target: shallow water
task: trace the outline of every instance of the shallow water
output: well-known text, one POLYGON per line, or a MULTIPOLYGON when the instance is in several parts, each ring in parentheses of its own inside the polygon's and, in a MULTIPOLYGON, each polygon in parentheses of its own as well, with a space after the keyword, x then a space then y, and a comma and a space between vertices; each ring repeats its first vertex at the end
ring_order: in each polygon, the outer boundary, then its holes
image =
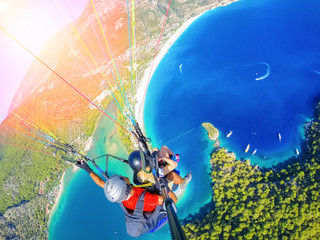
MULTIPOLYGON (((85 171, 81 170, 74 172, 70 168, 65 174, 63 192, 56 209, 52 216, 49 228, 49 240, 90 239, 117 239, 121 240, 126 239, 134 239, 127 235, 125 226, 124 215, 118 204, 110 203, 106 198, 102 189, 95 184, 85 171)), ((127 159, 127 155, 123 150, 122 144, 116 137, 112 137, 115 125, 109 118, 103 117, 100 121, 96 131, 93 136, 94 143, 87 156, 96 157, 107 153, 127 159)), ((108 165, 108 170, 110 174, 118 174, 132 178, 132 171, 128 166, 118 161, 111 158, 108 165)), ((144 240, 153 239, 156 237, 159 239, 166 239, 170 238, 169 227, 167 226, 156 233, 146 235, 138 238, 144 240)), ((99 166, 103 169, 107 166, 103 157, 101 160, 96 161, 99 166)), ((109 113, 112 110, 108 109, 109 113)))
MULTIPOLYGON (((188 186, 188 191, 177 205, 180 218, 185 218, 191 213, 195 213, 211 199, 209 165, 209 157, 213 142, 208 141, 205 130, 201 126, 201 122, 212 122, 220 131, 221 144, 236 152, 238 158, 250 157, 252 162, 264 166, 271 166, 273 161, 282 161, 294 155, 294 149, 298 148, 303 136, 303 123, 312 115, 314 98, 320 93, 320 26, 320 2, 315 0, 304 1, 298 0, 245 0, 206 13, 192 24, 175 43, 159 65, 150 83, 146 98, 144 117, 148 137, 152 138, 153 146, 167 145, 175 152, 181 155, 180 169, 183 175, 192 170, 193 179, 188 186), (251 146, 248 154, 243 153, 249 142, 251 146), (231 129, 234 133, 228 138, 224 137, 231 129), (252 158, 251 153, 256 147, 258 152, 252 158), (281 132, 281 143, 277 136, 281 132)), ((107 202, 102 189, 95 185, 84 171, 66 176, 64 191, 50 225, 50 239, 132 239, 126 233, 123 213, 118 205, 107 202)), ((119 140, 115 138, 107 138, 115 125, 106 118, 102 118, 94 135, 95 146, 91 149, 89 155, 98 157, 106 152, 126 158, 119 140)), ((139 239, 170 239, 169 227, 167 226, 158 232, 140 237, 139 239)), ((121 163, 114 162, 109 166, 114 172, 130 176, 130 169, 125 168, 121 163)), ((104 159, 99 162, 104 169, 104 159)))

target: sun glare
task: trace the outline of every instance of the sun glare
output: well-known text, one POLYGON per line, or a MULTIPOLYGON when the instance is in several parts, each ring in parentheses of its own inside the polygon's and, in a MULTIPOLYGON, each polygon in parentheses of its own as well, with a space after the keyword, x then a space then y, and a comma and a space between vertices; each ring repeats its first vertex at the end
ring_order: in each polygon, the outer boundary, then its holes
POLYGON ((7 3, 0 1, 0 13, 5 12, 7 8, 7 3))
MULTIPOLYGON (((54 2, 55 1, 25 0, 0 0, 0 25, 4 28, 28 48, 35 53, 39 53, 46 41, 52 37, 60 29, 67 25, 68 23, 59 10, 54 2)), ((77 16, 81 11, 77 7, 81 1, 77 0, 69 0, 69 4, 77 9, 77 16)), ((62 5, 62 7, 68 16, 68 5, 62 5)))
POLYGON ((39 13, 38 11, 38 14, 33 14, 35 15, 30 14, 24 18, 24 21, 20 22, 20 24, 16 26, 15 27, 16 36, 25 44, 32 49, 39 51, 42 47, 47 39, 50 38, 55 32, 57 30, 50 26, 51 25, 44 13, 39 13))
POLYGON ((57 30, 63 26, 60 15, 59 11, 50 11, 52 7, 56 7, 50 2, 41 2, 41 4, 37 4, 29 2, 22 1, 20 0, 21 3, 19 7, 15 7, 14 5, 5 4, 4 0, 0 0, 0 9, 5 12, 0 13, 0 18, 2 18, 4 27, 6 29, 16 38, 34 53, 38 54, 43 47, 46 41, 52 37, 57 31, 57 30))

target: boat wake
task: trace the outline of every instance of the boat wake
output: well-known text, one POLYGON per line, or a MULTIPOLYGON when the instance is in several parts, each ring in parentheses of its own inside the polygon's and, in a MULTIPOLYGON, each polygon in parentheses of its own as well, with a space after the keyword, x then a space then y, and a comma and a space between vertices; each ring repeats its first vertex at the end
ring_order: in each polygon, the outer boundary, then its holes
POLYGON ((268 63, 263 62, 260 62, 256 64, 263 64, 267 66, 267 70, 265 74, 263 76, 255 78, 255 80, 260 81, 258 80, 262 80, 268 77, 270 74, 271 73, 270 66, 268 63))
POLYGON ((179 68, 181 75, 182 73, 182 65, 184 64, 180 64, 179 68))
POLYGON ((320 75, 320 71, 314 70, 313 70, 316 74, 320 75))

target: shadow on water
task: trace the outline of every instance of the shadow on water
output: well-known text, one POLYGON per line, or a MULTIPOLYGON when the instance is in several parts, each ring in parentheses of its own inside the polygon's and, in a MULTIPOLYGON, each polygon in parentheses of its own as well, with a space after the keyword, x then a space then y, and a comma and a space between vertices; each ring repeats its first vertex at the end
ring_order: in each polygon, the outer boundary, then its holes
MULTIPOLYGON (((314 121, 318 121, 320 117, 320 94, 318 94, 313 100, 313 104, 314 108, 312 117, 308 120, 310 121, 305 122, 304 129, 304 139, 300 141, 300 149, 301 151, 297 156, 296 150, 292 150, 296 155, 291 157, 284 161, 279 163, 275 162, 273 166, 268 168, 264 167, 259 167, 259 168, 262 172, 266 172, 272 170, 279 172, 284 169, 288 168, 289 164, 291 166, 297 163, 301 164, 302 165, 306 163, 308 159, 312 158, 313 156, 308 150, 308 143, 309 127, 314 121)), ((246 159, 242 159, 240 160, 244 160, 246 159)))
MULTIPOLYGON (((214 210, 215 206, 215 203, 212 198, 212 194, 209 202, 201 207, 202 208, 199 208, 198 212, 193 214, 189 214, 188 216, 181 220, 181 224, 184 225, 191 223, 197 220, 202 219, 210 212, 214 210)), ((205 145, 208 147, 211 142, 208 140, 203 140, 205 145)), ((214 149, 208 154, 209 159, 211 159, 211 157, 216 148, 212 148, 214 149)), ((211 181, 210 180, 210 184, 211 192, 214 185, 215 184, 211 181)), ((209 179, 211 179, 211 172, 209 172, 208 175, 209 179)))
POLYGON ((203 152, 206 151, 206 150, 209 146, 210 145, 210 141, 206 139, 203 139, 202 144, 200 146, 199 152, 203 152))
POLYGON ((312 123, 313 122, 318 120, 320 116, 320 94, 315 97, 313 101, 314 109, 312 118, 307 122, 305 122, 304 129, 304 140, 301 140, 300 145, 301 153, 298 154, 300 155, 293 156, 282 162, 277 164, 270 168, 261 168, 261 170, 265 172, 271 170, 271 169, 277 172, 279 172, 284 169, 288 168, 289 165, 293 165, 297 163, 301 164, 305 164, 309 158, 313 156, 308 150, 308 140, 309 142, 308 135, 309 127, 312 123))
POLYGON ((184 225, 194 222, 196 220, 203 219, 207 214, 213 210, 214 210, 214 203, 215 202, 211 201, 199 209, 199 212, 195 214, 189 214, 186 218, 181 220, 181 224, 184 225))

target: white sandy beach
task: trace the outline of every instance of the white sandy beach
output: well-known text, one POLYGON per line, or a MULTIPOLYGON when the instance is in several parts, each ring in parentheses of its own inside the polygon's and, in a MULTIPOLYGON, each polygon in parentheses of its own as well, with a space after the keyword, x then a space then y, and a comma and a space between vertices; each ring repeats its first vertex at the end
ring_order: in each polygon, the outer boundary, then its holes
POLYGON ((154 61, 153 67, 151 70, 152 62, 149 63, 149 67, 145 70, 142 78, 137 80, 138 83, 136 95, 136 104, 135 117, 138 122, 143 131, 144 129, 144 122, 143 117, 145 98, 146 92, 150 81, 157 67, 170 48, 173 44, 180 36, 195 20, 208 11, 216 8, 226 6, 239 0, 224 0, 221 2, 212 4, 209 8, 205 8, 202 13, 201 13, 196 16, 189 19, 169 38, 158 53, 154 61), (152 72, 150 77, 150 71, 152 72))
MULTIPOLYGON (((146 130, 144 128, 143 114, 145 101, 145 97, 148 86, 151 78, 162 59, 166 54, 170 48, 173 44, 180 36, 193 22, 207 11, 207 10, 198 15, 189 19, 170 37, 162 47, 155 58, 151 74, 151 77, 150 74, 152 62, 149 63, 149 67, 145 70, 142 78, 138 80, 138 85, 136 95, 136 108, 135 115, 136 119, 139 123, 142 130, 146 130)), ((51 218, 57 207, 63 190, 63 179, 66 173, 64 173, 61 179, 60 187, 58 195, 56 199, 55 198, 55 203, 50 213, 49 222, 51 221, 51 218)), ((88 140, 86 145, 86 149, 90 146, 92 142, 92 138, 88 140)), ((73 171, 78 170, 74 166, 73 171)))
MULTIPOLYGON (((194 21, 204 13, 202 13, 190 19, 183 24, 169 39, 163 46, 156 56, 155 60, 150 79, 149 78, 152 62, 149 63, 150 66, 146 69, 141 80, 139 80, 139 84, 136 95, 136 109, 135 116, 141 127, 144 129, 143 112, 145 100, 145 95, 151 78, 155 70, 159 64, 162 59, 173 44, 180 36, 190 25, 194 21)), ((52 216, 55 211, 60 199, 63 189, 63 181, 65 174, 65 172, 61 179, 59 192, 52 209, 50 213, 49 222, 50 223, 52 216)), ((92 142, 92 138, 89 139, 86 145, 86 150, 90 146, 92 142)), ((72 171, 77 171, 74 167, 72 171)))
POLYGON ((150 81, 157 67, 170 48, 173 44, 188 27, 199 17, 206 12, 206 11, 202 13, 188 20, 169 38, 158 53, 154 61, 154 63, 151 74, 151 76, 149 79, 152 63, 150 61, 149 66, 144 72, 142 79, 138 80, 139 84, 137 88, 136 97, 136 106, 135 117, 139 124, 143 131, 144 129, 144 123, 143 116, 145 100, 146 92, 150 81))
POLYGON ((59 190, 58 194, 55 199, 55 202, 50 212, 49 219, 49 223, 47 224, 50 224, 51 219, 58 205, 61 195, 62 195, 63 187, 64 183, 63 185, 65 173, 64 171, 63 174, 61 178, 59 186, 59 190))

